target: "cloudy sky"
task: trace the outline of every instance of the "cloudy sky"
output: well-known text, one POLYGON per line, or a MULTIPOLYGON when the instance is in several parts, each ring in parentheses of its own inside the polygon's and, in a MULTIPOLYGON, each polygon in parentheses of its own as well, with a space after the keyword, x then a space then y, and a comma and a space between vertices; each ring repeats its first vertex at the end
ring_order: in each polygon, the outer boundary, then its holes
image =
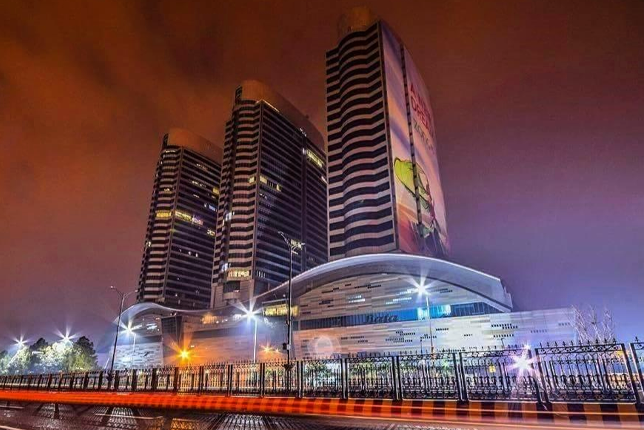
POLYGON ((0 5, 0 227, 0 346, 21 334, 30 339, 66 328, 97 337, 116 312, 117 296, 108 290, 111 284, 125 290, 136 289, 155 163, 165 130, 182 126, 220 143, 236 84, 249 77, 267 82, 293 102, 324 131, 324 53, 336 43, 336 23, 343 10, 358 4, 368 5, 389 23, 407 44, 429 88, 436 121, 439 154, 454 260, 504 278, 518 309, 546 308, 587 303, 613 309, 621 336, 644 335, 640 316, 644 303, 644 7, 643 1, 512 0, 338 1, 267 0, 257 1, 67 1, 3 0, 0 5))

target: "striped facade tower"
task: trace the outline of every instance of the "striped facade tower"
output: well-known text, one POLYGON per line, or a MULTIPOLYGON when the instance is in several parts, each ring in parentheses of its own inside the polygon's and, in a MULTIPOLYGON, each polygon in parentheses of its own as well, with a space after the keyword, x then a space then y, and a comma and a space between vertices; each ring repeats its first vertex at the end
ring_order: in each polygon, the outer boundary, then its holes
POLYGON ((329 226, 330 260, 370 253, 402 252, 439 257, 447 255, 448 245, 443 198, 436 158, 433 120, 426 88, 406 49, 389 27, 364 8, 356 8, 347 13, 339 22, 339 44, 326 54, 326 93, 328 144, 329 226))
POLYGON ((161 152, 156 171, 139 282, 138 302, 154 302, 175 308, 196 309, 208 308, 210 304, 216 221, 221 169, 221 149, 200 136, 183 129, 172 129, 164 137, 161 152))
POLYGON ((221 188, 216 241, 213 303, 215 308, 239 302, 244 303, 287 280, 289 275, 289 251, 280 232, 292 240, 305 243, 304 250, 294 257, 294 275, 328 261, 327 237, 326 158, 323 138, 311 123, 289 102, 266 85, 256 81, 245 81, 236 91, 231 117, 226 125, 221 188))

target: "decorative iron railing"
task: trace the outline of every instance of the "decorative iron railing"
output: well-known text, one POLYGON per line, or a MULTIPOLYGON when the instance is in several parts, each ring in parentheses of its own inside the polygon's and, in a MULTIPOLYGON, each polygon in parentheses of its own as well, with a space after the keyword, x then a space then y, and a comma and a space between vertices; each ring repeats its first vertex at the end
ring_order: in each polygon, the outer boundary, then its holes
POLYGON ((542 382, 547 400, 555 402, 578 402, 582 401, 599 402, 636 402, 638 398, 638 385, 631 369, 631 362, 624 345, 620 343, 608 344, 564 344, 536 348, 537 360, 542 382))
POLYGON ((0 389, 20 389, 62 391, 117 391, 172 392, 254 396, 362 398, 427 399, 466 401, 570 402, 639 403, 644 382, 644 341, 631 343, 629 349, 622 343, 546 345, 533 349, 513 347, 498 349, 447 351, 431 354, 375 355, 325 359, 252 363, 248 362, 220 363, 199 366, 117 370, 112 373, 101 371, 50 374, 0 375, 0 389))
POLYGON ((535 375, 531 351, 524 348, 509 348, 501 350, 481 350, 464 352, 460 354, 462 362, 461 368, 468 399, 474 400, 535 401, 539 400, 539 391, 537 381, 534 377, 535 375))

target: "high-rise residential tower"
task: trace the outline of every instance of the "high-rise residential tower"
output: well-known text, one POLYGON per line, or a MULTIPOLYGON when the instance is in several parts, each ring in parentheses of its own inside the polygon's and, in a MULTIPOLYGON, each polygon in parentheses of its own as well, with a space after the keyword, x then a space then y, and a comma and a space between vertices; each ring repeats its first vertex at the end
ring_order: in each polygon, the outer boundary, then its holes
POLYGON ((445 207, 438 168, 433 120, 427 88, 407 49, 389 27, 364 8, 350 10, 339 22, 339 45, 326 53, 326 76, 327 110, 330 260, 363 254, 395 251, 439 257, 445 257, 449 247, 446 225, 445 207))
POLYGON ((210 307, 215 235, 221 166, 221 149, 202 137, 183 129, 172 129, 164 137, 161 152, 156 171, 139 283, 138 302, 154 302, 177 308, 197 309, 210 307))
POLYGON ((289 249, 280 232, 290 240, 306 243, 302 250, 294 256, 293 271, 294 275, 327 261, 327 205, 326 158, 323 138, 307 118, 285 99, 267 86, 257 81, 246 81, 236 89, 231 118, 227 122, 226 127, 216 241, 213 307, 239 302, 244 302, 287 280, 289 275, 289 249))

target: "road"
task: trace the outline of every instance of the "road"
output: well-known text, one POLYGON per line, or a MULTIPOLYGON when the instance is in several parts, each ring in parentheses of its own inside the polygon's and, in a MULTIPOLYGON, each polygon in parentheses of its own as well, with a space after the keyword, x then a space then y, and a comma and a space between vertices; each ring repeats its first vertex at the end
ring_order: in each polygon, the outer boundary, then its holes
POLYGON ((126 430, 350 430, 357 429, 394 430, 471 430, 532 429, 557 430, 588 427, 536 426, 529 424, 517 424, 501 423, 497 424, 421 423, 413 423, 400 421, 368 420, 361 418, 303 417, 284 417, 232 414, 212 414, 144 409, 118 408, 26 403, 2 403, 0 405, 0 430, 34 430, 38 429, 93 430, 113 429, 126 430))

